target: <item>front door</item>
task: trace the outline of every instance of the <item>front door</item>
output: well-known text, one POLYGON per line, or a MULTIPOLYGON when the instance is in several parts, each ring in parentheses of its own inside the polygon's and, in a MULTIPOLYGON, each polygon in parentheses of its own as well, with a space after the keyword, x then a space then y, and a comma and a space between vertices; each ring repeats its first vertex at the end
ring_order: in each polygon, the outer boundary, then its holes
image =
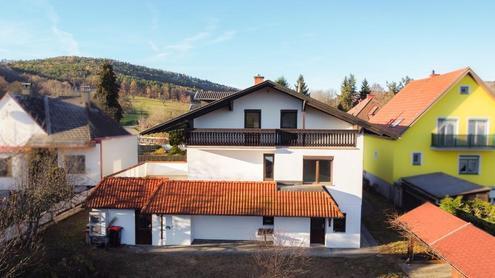
POLYGON ((311 244, 325 244, 325 218, 311 218, 310 241, 311 244))
POLYGON ((152 241, 152 235, 151 214, 141 214, 138 209, 135 212, 135 230, 136 244, 144 244, 151 245, 152 241))

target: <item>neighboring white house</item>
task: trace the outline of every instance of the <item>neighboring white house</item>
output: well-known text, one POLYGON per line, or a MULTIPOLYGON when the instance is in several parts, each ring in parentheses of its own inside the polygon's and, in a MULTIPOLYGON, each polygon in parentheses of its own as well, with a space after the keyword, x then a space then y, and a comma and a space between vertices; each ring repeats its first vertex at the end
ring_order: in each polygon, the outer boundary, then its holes
MULTIPOLYGON (((181 168, 183 190, 174 193, 174 202, 168 203, 169 198, 166 192, 175 188, 176 178, 170 176, 142 206, 126 212, 120 207, 87 205, 109 215, 98 217, 109 222, 116 209, 122 214, 117 222, 124 225, 125 244, 136 244, 135 239, 143 237, 142 232, 147 233, 148 242, 156 245, 189 244, 194 240, 252 240, 259 239, 258 233, 272 233, 279 244, 308 246, 318 244, 331 248, 356 248, 360 246, 363 159, 363 132, 371 132, 385 135, 379 129, 355 117, 315 100, 269 81, 263 81, 258 79, 254 86, 217 100, 143 132, 147 134, 183 129, 187 148, 187 166, 181 168), (233 212, 227 208, 238 206, 239 202, 253 204, 264 203, 256 208, 233 212), (253 188, 252 182, 265 186, 257 194, 249 195, 253 188), (193 204, 201 204, 202 208, 216 207, 224 208, 213 211, 197 209, 193 204), (139 222, 118 222, 124 219, 141 219, 147 215, 148 220, 139 222), (191 191, 209 198, 191 198, 191 191), (198 183, 214 192, 198 190, 198 183), (226 182, 238 184, 234 189, 227 186, 226 182), (179 200, 191 200, 191 207, 179 200), (319 203, 312 199, 306 196, 317 196, 319 203), (278 210, 282 205, 287 210, 278 210), (292 214, 292 209, 301 212, 292 214), (151 229, 143 229, 147 224, 151 229)), ((142 164, 117 174, 110 182, 119 183, 119 177, 145 177, 168 176, 169 171, 177 176, 177 167, 164 167, 160 169, 150 164, 142 164)))
POLYGON ((107 116, 87 100, 69 102, 58 98, 29 94, 19 94, 7 93, 0 100, 0 190, 10 190, 15 189, 16 179, 20 177, 25 160, 23 154, 27 149, 42 148, 48 148, 56 151, 58 161, 60 166, 65 168, 73 184, 79 188, 96 185, 103 177, 128 167, 137 163, 137 137, 130 134, 117 123, 107 116))

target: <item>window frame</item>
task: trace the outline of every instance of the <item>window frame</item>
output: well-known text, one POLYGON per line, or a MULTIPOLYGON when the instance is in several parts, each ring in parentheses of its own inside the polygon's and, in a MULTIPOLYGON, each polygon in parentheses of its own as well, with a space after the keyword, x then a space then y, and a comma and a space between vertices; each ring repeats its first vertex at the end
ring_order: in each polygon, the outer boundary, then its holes
POLYGON ((411 165, 414 166, 422 166, 423 162, 423 153, 421 152, 412 152, 411 157, 411 165), (415 155, 419 155, 419 162, 417 163, 415 163, 415 155))
POLYGON ((273 226, 274 224, 274 217, 272 216, 263 216, 262 219, 262 225, 265 226, 273 226))
POLYGON ((346 224, 347 217, 346 213, 343 213, 344 217, 345 218, 332 218, 332 229, 333 233, 346 233, 347 223, 346 224), (343 230, 339 229, 338 231, 336 228, 342 228, 342 226, 340 226, 336 225, 336 221, 343 221, 340 223, 343 223, 343 230))
POLYGON ((9 178, 13 176, 13 158, 11 157, 8 157, 4 158, 0 158, 0 160, 2 160, 6 161, 6 173, 5 175, 1 175, 0 173, 0 178, 9 178))
POLYGON ((297 129, 298 127, 298 110, 296 109, 284 109, 280 110, 280 128, 283 129, 297 129), (295 114, 295 127, 284 127, 283 124, 283 119, 282 115, 285 113, 290 113, 295 114))
POLYGON ((274 179, 275 154, 273 153, 264 153, 263 156, 263 180, 266 181, 273 181, 274 179), (264 159, 268 156, 271 156, 273 160, 272 161, 272 176, 271 178, 266 176, 266 159, 264 159))
POLYGON ((471 87, 468 85, 461 85, 459 88, 459 94, 464 95, 470 95, 471 93, 471 87), (463 92, 463 89, 467 89, 467 92, 463 92))
POLYGON ((332 156, 303 156, 303 165, 302 170, 303 184, 320 184, 322 183, 328 185, 332 185, 333 183, 333 164, 334 157, 332 156), (304 179, 304 161, 306 160, 316 160, 315 173, 315 181, 313 182, 305 182, 304 179), (320 182, 319 179, 319 161, 323 161, 322 160, 330 161, 330 180, 328 181, 320 182))
POLYGON ((244 128, 253 129, 257 129, 255 128, 247 127, 247 117, 248 113, 257 113, 259 116, 259 129, 261 129, 262 125, 262 110, 260 109, 245 109, 244 112, 244 128))
POLYGON ((481 169, 481 156, 479 155, 459 155, 458 158, 458 174, 461 175, 480 175, 481 169), (467 157, 472 157, 470 158, 477 157, 478 160, 477 169, 476 173, 466 172, 461 172, 461 160, 463 159, 467 159, 467 157))
POLYGON ((67 174, 76 175, 82 175, 87 173, 86 160, 86 155, 82 154, 67 154, 65 155, 64 156, 64 168, 67 173, 67 174), (78 165, 83 165, 83 170, 74 172, 72 170, 74 166, 68 166, 68 158, 71 157, 82 157, 83 159, 82 163, 78 165))

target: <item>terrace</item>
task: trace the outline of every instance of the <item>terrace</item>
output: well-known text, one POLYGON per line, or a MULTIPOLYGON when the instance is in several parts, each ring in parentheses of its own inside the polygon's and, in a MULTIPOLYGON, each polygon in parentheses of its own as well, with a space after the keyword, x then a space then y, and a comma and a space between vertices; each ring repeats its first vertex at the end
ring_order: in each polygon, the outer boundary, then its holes
POLYGON ((495 135, 484 135, 462 134, 461 135, 455 134, 432 134, 431 145, 432 148, 441 149, 495 149, 495 135))

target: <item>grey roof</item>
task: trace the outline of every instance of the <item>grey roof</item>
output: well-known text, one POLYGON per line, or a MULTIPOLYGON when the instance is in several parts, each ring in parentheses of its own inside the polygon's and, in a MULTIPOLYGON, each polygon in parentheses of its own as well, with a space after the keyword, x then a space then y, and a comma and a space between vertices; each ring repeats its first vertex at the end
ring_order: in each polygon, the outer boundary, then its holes
POLYGON ((201 101, 214 101, 225 97, 235 93, 234 91, 226 91, 222 92, 216 91, 197 91, 194 96, 194 100, 201 101))
POLYGON ((456 177, 440 172, 433 173, 402 178, 402 180, 406 182, 406 184, 426 193, 436 198, 441 199, 447 196, 455 197, 454 196, 486 192, 490 191, 490 189, 482 186, 456 177))
POLYGON ((13 98, 37 123, 49 136, 33 136, 30 140, 29 144, 35 146, 43 146, 56 144, 69 145, 85 145, 98 138, 128 135, 131 135, 115 121, 106 115, 93 104, 86 105, 79 105, 74 102, 68 102, 61 99, 46 96, 10 94, 13 98))

